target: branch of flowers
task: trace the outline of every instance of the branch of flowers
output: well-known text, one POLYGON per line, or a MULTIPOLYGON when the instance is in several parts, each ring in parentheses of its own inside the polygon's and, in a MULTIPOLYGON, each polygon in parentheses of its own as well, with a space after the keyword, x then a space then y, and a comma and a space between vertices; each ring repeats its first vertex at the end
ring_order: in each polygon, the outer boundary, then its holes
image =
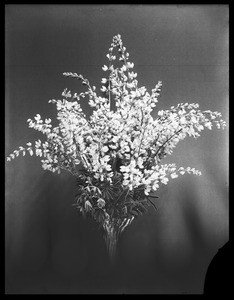
MULTIPOLYGON (((145 125, 142 135, 139 147, 137 155, 138 158, 140 153, 140 152, 143 139, 146 129, 147 125, 147 121, 145 124, 145 125)), ((141 126, 142 128, 143 122, 143 112, 141 108, 142 115, 141 126)))
MULTIPOLYGON (((124 63, 127 67, 127 61, 124 55, 124 63)), ((129 69, 127 68, 128 81, 130 78, 129 73, 129 69)), ((132 87, 130 87, 130 91, 132 91, 132 87)), ((124 53, 123 51, 122 53, 124 53)))
MULTIPOLYGON (((167 127, 165 128, 164 128, 158 133, 156 138, 155 139, 151 144, 152 145, 156 145, 159 139, 161 133, 162 134, 166 129, 167 131, 167 127)), ((172 122, 171 120, 168 124, 167 122, 167 126, 171 124, 172 122)), ((166 119, 165 117, 164 120, 166 119)))
POLYGON ((159 138, 161 131, 160 133, 158 132, 157 136, 153 141, 151 145, 155 145, 154 144, 156 145, 159 138))
MULTIPOLYGON (((88 160, 86 156, 84 155, 86 154, 81 154, 79 150, 76 148, 76 156, 77 154, 79 158, 82 162, 83 166, 85 166, 86 169, 91 169, 91 165, 88 160)), ((76 169, 74 162, 73 163, 73 167, 76 169)), ((74 144, 76 144, 76 142, 74 139, 74 144)))
POLYGON ((165 144, 169 142, 172 138, 180 132, 181 132, 183 128, 181 128, 177 131, 171 136, 160 146, 155 155, 155 158, 159 152, 162 148, 162 146, 163 148, 165 144))
POLYGON ((67 170, 72 174, 74 175, 74 173, 76 173, 76 169, 74 166, 74 163, 72 159, 71 161, 69 157, 66 153, 65 151, 63 154, 63 155, 66 160, 67 164, 68 162, 69 168, 63 167, 60 168, 67 170), (71 171, 74 170, 75 172, 73 172, 71 171))
MULTIPOLYGON (((113 48, 110 48, 109 50, 109 54, 107 56, 109 59, 109 65, 108 69, 111 71, 109 75, 108 86, 109 100, 109 104, 110 102, 111 103, 111 89, 112 78, 114 71, 114 69, 110 70, 112 69, 111 68, 112 59, 113 55, 112 54, 113 48)), ((119 41, 117 45, 123 56, 124 52, 123 49, 120 44, 119 41)), ((115 77, 117 77, 119 80, 118 72, 118 68, 116 68, 115 77)), ((127 62, 125 56, 124 57, 124 62, 127 66, 127 62)), ((111 104, 110 104, 110 106, 111 108, 111 104)), ((119 87, 118 88, 119 90, 119 87)))
POLYGON ((118 81, 118 85, 116 85, 116 87, 118 91, 119 95, 116 95, 116 103, 118 103, 117 109, 117 113, 118 111, 124 120, 124 118, 122 112, 121 106, 121 102, 123 102, 124 98, 124 93, 125 95, 124 88, 126 85, 126 83, 121 81, 120 77, 119 79, 119 74, 120 72, 118 68, 117 68, 115 73, 116 73, 115 77, 116 81, 118 81))
MULTIPOLYGON (((111 71, 109 75, 108 86, 108 92, 109 104, 109 108, 111 111, 111 71)), ((109 62, 109 69, 110 71, 111 63, 111 59, 109 62)))
POLYGON ((94 128, 94 126, 90 123, 88 119, 83 116, 82 113, 78 112, 75 112, 82 117, 88 124, 91 128, 94 128))
POLYGON ((78 79, 78 80, 82 80, 82 84, 87 85, 88 87, 88 89, 93 97, 97 96, 96 95, 96 94, 90 85, 89 81, 87 80, 89 79, 84 78, 83 75, 80 74, 79 76, 77 73, 68 72, 64 72, 63 75, 68 77, 72 77, 78 79))
POLYGON ((149 168, 152 163, 152 158, 153 157, 149 156, 144 163, 145 164, 143 164, 145 169, 149 169, 149 168))
POLYGON ((73 172, 72 169, 67 168, 63 166, 59 166, 61 167, 59 168, 69 172, 74 176, 77 176, 79 174, 77 172, 73 172))
MULTIPOLYGON (((166 123, 163 121, 168 121, 168 114, 167 116, 168 110, 163 111, 167 114, 158 117, 157 120, 160 121, 162 122, 160 123, 166 123)), ((176 108, 170 110, 170 112, 177 113, 177 109, 180 109, 180 107, 182 104, 183 103, 179 104, 178 103, 177 107, 174 107, 176 108)), ((183 116, 188 116, 190 112, 188 112, 188 113, 183 116)), ((171 122, 170 120, 170 122, 169 125, 171 122)))
MULTIPOLYGON (((71 77, 75 78, 79 80, 83 80, 82 83, 88 87, 89 95, 92 97, 90 98, 95 98, 96 94, 92 88, 88 80, 89 79, 84 78, 82 75, 78 75, 77 73, 68 72, 64 72, 63 74, 64 76, 71 77)), ((89 124, 92 129, 93 127, 93 125, 86 119, 88 118, 84 118, 88 124, 89 124)), ((81 113, 79 113, 82 117, 83 117, 81 113)))
POLYGON ((78 174, 75 162, 76 161, 72 160, 72 169, 74 172, 75 177, 77 174, 78 176, 78 174))
MULTIPOLYGON (((128 67, 127 58, 128 57, 124 54, 126 49, 127 48, 123 47, 122 42, 121 44, 119 40, 117 45, 119 50, 118 49, 119 53, 123 54, 122 55, 122 59, 124 63, 124 64, 127 68, 127 70, 126 68, 128 80, 130 80, 131 82, 130 75, 128 67)), ((123 87, 127 86, 126 85, 125 81, 123 87)), ((132 91, 132 89, 134 88, 130 87, 130 91, 132 91)), ((124 70, 123 72, 125 72, 124 70)))

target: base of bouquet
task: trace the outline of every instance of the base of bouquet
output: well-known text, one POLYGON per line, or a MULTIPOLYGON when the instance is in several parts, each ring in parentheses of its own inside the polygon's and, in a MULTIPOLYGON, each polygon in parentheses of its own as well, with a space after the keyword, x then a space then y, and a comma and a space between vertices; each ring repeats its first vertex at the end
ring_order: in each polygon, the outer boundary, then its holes
POLYGON ((111 263, 114 263, 116 257, 117 245, 118 239, 120 235, 124 230, 130 224, 134 218, 135 217, 130 217, 132 218, 126 218, 122 220, 118 219, 111 220, 109 219, 105 222, 103 226, 104 230, 104 237, 106 245, 109 258, 111 263))
POLYGON ((105 230, 105 234, 104 237, 107 249, 108 255, 110 259, 111 263, 114 263, 116 256, 117 244, 119 233, 116 227, 114 226, 109 226, 108 229, 105 230))

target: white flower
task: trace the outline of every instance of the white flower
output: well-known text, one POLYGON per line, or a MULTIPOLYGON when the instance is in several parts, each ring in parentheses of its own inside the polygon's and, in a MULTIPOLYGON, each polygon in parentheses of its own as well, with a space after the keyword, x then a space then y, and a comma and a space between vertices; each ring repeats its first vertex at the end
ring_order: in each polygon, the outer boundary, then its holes
POLYGON ((47 124, 51 123, 51 119, 49 118, 47 119, 45 119, 45 123, 47 124))
POLYGON ((143 160, 140 156, 137 161, 137 163, 140 169, 143 168, 143 160))
POLYGON ((106 146, 103 146, 101 150, 101 151, 105 153, 106 152, 110 149, 106 146))
POLYGON ((36 121, 39 121, 41 118, 42 117, 38 114, 34 117, 36 121))
POLYGON ((155 192, 159 187, 158 181, 155 181, 152 186, 152 188, 155 192))
POLYGON ((192 116, 191 119, 192 124, 193 123, 197 123, 197 120, 195 116, 192 116))
POLYGON ((128 62, 127 65, 128 68, 133 68, 134 67, 134 63, 132 63, 128 62))
POLYGON ((107 71, 108 69, 109 68, 105 65, 102 67, 103 71, 107 71))
POLYGON ((110 156, 108 155, 106 155, 99 160, 104 163, 105 163, 109 161, 110 160, 110 156))
POLYGON ((110 164, 106 164, 105 167, 106 172, 107 171, 111 171, 112 169, 110 164))
POLYGON ((180 119, 180 123, 182 124, 186 124, 187 121, 186 120, 185 116, 182 116, 180 119))
POLYGON ((161 177, 161 181, 163 184, 167 184, 169 180, 167 177, 163 177, 162 179, 161 177))
POLYGON ((107 88, 104 86, 102 86, 100 90, 103 92, 107 91, 107 88))
POLYGON ((107 79, 106 78, 102 78, 101 83, 105 84, 106 82, 107 84, 107 79))
POLYGON ((198 130, 198 131, 202 131, 204 128, 204 126, 200 124, 197 124, 196 127, 198 130))
POLYGON ((125 65, 123 65, 121 69, 121 71, 125 71, 124 72, 127 70, 127 66, 125 65))
POLYGON ((41 158, 42 154, 42 150, 40 149, 36 149, 36 156, 40 156, 41 158))
POLYGON ((158 110, 158 115, 161 116, 163 115, 163 111, 161 109, 159 112, 158 110))
POLYGON ((211 130, 212 128, 212 123, 209 121, 204 124, 207 128, 211 130))

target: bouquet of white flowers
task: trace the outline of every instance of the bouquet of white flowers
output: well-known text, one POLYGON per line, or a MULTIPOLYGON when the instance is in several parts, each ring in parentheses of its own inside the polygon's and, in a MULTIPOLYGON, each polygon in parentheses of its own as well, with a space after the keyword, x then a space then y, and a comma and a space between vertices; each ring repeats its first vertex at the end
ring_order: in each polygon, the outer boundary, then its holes
POLYGON ((60 124, 56 127, 52 127, 50 119, 42 120, 39 114, 35 115, 34 120, 28 119, 29 127, 42 132, 46 137, 46 141, 36 140, 33 146, 30 141, 26 147, 20 147, 7 157, 8 162, 22 153, 24 156, 27 151, 32 155, 42 157, 41 161, 43 169, 60 173, 61 169, 67 170, 77 178, 78 191, 75 204, 82 214, 93 217, 104 230, 109 257, 114 258, 118 235, 138 216, 146 211, 149 204, 155 208, 153 192, 157 191, 161 184, 167 184, 170 179, 186 173, 201 174, 198 170, 190 167, 185 168, 181 167, 177 168, 175 164, 162 164, 161 162, 164 157, 171 154, 179 141, 188 136, 197 138, 205 127, 211 129, 214 124, 218 128, 224 128, 226 124, 221 118, 221 113, 208 110, 200 112, 198 104, 181 103, 166 110, 158 111, 158 116, 155 120, 150 114, 157 103, 162 84, 160 80, 150 94, 144 86, 138 88, 137 74, 131 71, 135 64, 128 62, 129 55, 122 43, 121 36, 117 35, 113 39, 107 57, 109 62, 108 66, 104 65, 102 69, 107 73, 107 78, 102 78, 102 96, 97 95, 95 86, 91 86, 88 80, 76 73, 67 72, 62 74, 82 81, 83 85, 87 86, 87 91, 79 94, 64 90, 62 94, 63 100, 50 100, 49 103, 55 103, 57 108, 57 118, 60 124), (92 115, 87 119, 80 105, 80 98, 88 98, 88 103, 93 109, 92 115), (120 59, 117 63, 115 52, 120 59))

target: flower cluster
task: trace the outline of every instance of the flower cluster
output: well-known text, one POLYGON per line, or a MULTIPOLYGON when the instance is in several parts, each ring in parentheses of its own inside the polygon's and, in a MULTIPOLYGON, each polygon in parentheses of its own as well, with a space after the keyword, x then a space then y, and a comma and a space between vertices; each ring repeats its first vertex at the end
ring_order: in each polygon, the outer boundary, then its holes
POLYGON ((77 205, 83 213, 93 213, 96 219, 107 226, 111 218, 119 219, 122 227, 129 223, 136 214, 136 211, 144 212, 145 203, 152 203, 149 198, 151 192, 157 191, 161 184, 167 184, 169 180, 177 177, 186 173, 201 175, 201 173, 193 168, 177 168, 175 164, 161 164, 162 159, 167 155, 171 155, 178 142, 188 136, 196 138, 200 136, 200 132, 206 128, 211 129, 215 126, 219 128, 224 128, 226 124, 221 118, 221 114, 217 112, 199 110, 199 104, 191 103, 181 103, 166 110, 158 111, 158 117, 154 120, 151 114, 158 101, 162 85, 160 80, 150 92, 144 87, 138 87, 137 74, 132 71, 134 64, 129 61, 129 54, 123 45, 121 36, 117 35, 113 39, 107 55, 108 63, 101 68, 108 75, 101 79, 101 96, 96 93, 96 87, 90 85, 89 81, 77 73, 65 72, 64 76, 71 77, 79 80, 87 87, 87 91, 79 94, 64 90, 62 94, 63 100, 49 100, 50 103, 56 104, 59 126, 53 127, 50 119, 42 120, 39 114, 28 120, 29 127, 39 131, 46 136, 46 142, 36 141, 34 145, 27 143, 27 147, 20 147, 7 157, 8 162, 18 156, 21 151, 24 156, 27 150, 32 155, 41 156, 42 168, 53 172, 66 170, 81 180, 79 197, 77 199, 77 205), (88 119, 82 110, 81 103, 81 98, 86 98, 93 111, 92 115, 88 119), (120 59, 117 63, 117 54, 120 59))

